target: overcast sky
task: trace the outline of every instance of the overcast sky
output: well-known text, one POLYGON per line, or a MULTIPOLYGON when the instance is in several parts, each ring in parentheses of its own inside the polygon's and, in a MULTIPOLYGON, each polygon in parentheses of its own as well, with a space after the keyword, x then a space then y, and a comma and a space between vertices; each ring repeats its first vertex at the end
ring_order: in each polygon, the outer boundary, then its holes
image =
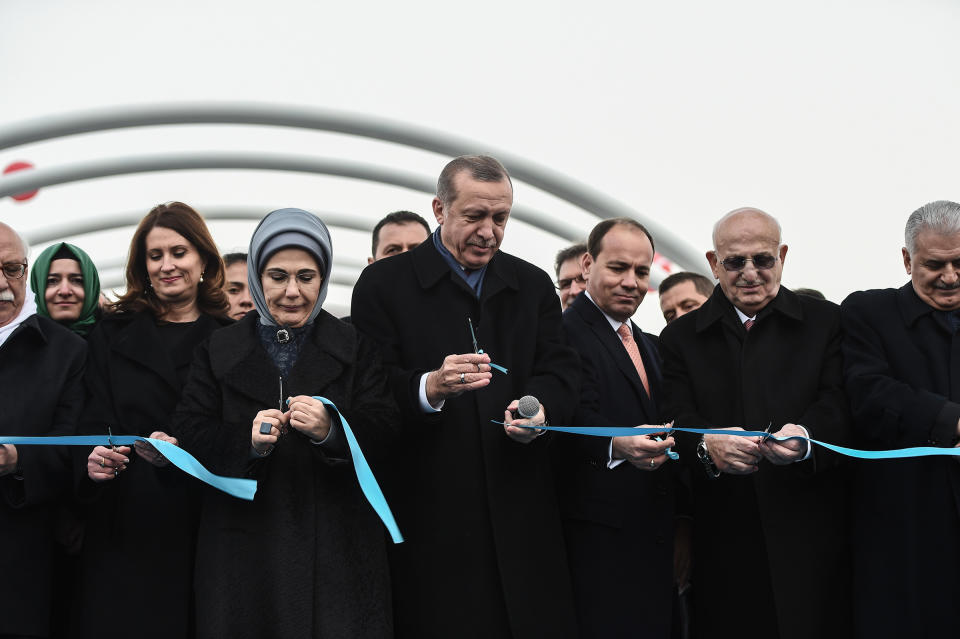
MULTIPOLYGON (((0 0, 0 129, 38 116, 98 107, 191 100, 245 100, 334 109, 392 119, 479 141, 477 151, 502 150, 577 178, 669 229, 701 254, 709 248, 711 224, 726 211, 748 204, 779 217, 788 246, 784 284, 819 288, 837 303, 851 290, 901 285, 906 279, 899 254, 905 218, 923 203, 937 199, 959 200, 960 78, 956 40, 960 3, 952 0, 779 2, 754 0, 651 2, 330 3, 284 0, 269 2, 0 0)), ((179 199, 202 206, 291 206, 349 213, 374 221, 394 208, 409 208, 429 216, 429 195, 347 179, 261 172, 195 171, 121 177, 50 187, 25 204, 0 200, 0 218, 23 230, 54 227, 60 220, 149 209, 158 202, 179 199)), ((447 159, 433 154, 340 135, 260 127, 182 126, 92 134, 0 151, 0 168, 21 159, 45 168, 100 158, 163 152, 227 150, 285 152, 386 164, 435 177, 447 159)), ((508 225, 504 248, 550 270, 551 255, 565 243, 515 221, 508 225)), ((132 229, 75 240, 101 263, 120 263, 132 229)), ((524 185, 517 186, 519 201, 584 223, 585 217, 524 185)), ((243 248, 253 223, 211 224, 221 249, 243 248)), ((365 234, 334 229, 335 248, 360 260, 370 252, 365 234)), ((663 326, 653 294, 646 299, 636 319, 654 333, 663 326)), ((349 290, 333 290, 330 302, 345 309, 349 290)))

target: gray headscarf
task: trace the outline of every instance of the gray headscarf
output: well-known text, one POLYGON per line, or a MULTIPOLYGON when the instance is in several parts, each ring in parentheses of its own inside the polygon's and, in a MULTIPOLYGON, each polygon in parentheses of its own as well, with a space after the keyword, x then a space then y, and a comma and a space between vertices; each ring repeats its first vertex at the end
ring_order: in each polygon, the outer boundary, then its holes
POLYGON ((317 259, 323 278, 316 303, 306 323, 311 324, 319 313, 327 293, 332 265, 332 243, 328 229, 317 216, 304 210, 293 208, 286 208, 271 212, 262 220, 252 235, 248 253, 248 284, 255 307, 259 314, 259 322, 266 325, 277 325, 276 321, 269 312, 264 294, 260 275, 269 258, 278 251, 285 248, 297 248, 309 252, 317 259))

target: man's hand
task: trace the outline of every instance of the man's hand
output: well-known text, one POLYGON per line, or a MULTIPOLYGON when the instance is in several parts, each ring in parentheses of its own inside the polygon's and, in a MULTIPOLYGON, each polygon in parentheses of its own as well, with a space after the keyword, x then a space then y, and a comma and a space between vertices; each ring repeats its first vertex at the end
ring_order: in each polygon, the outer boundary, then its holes
MULTIPOLYGON (((654 440, 652 435, 638 435, 634 436, 624 436, 614 437, 612 441, 612 456, 614 460, 619 459, 625 460, 638 469, 648 471, 654 470, 662 466, 668 459, 665 451, 675 445, 674 437, 670 436, 659 442, 654 440)), ((642 427, 657 427, 655 426, 645 425, 642 427)))
POLYGON ((796 424, 789 423, 784 425, 780 430, 772 434, 772 437, 761 441, 758 448, 764 457, 773 464, 780 465, 785 465, 801 460, 806 453, 809 443, 803 440, 797 439, 781 442, 776 441, 773 437, 787 437, 798 436, 805 437, 807 434, 805 430, 796 424))
POLYGON ((537 426, 542 425, 546 422, 545 409, 541 403, 538 412, 534 417, 527 419, 513 419, 511 411, 517 410, 519 401, 515 399, 508 406, 505 412, 504 419, 504 429, 507 436, 520 443, 526 444, 532 441, 546 431, 522 427, 519 425, 532 425, 537 426))
POLYGON ((441 401, 461 394, 466 391, 476 390, 489 384, 491 379, 490 357, 486 354, 469 353, 449 355, 445 358, 440 368, 429 373, 426 382, 426 394, 428 402, 435 406, 441 401))
MULTIPOLYGON (((759 438, 729 435, 716 435, 706 434, 704 439, 708 453, 719 471, 736 475, 746 475, 758 471, 758 464, 762 456, 758 444, 759 438)), ((724 430, 745 430, 739 427, 724 428, 724 430)))
POLYGON ((303 433, 315 441, 323 441, 328 435, 331 423, 329 412, 324 404, 310 396, 289 397, 288 404, 289 426, 303 433))
MULTIPOLYGON (((170 463, 156 448, 147 442, 137 441, 134 445, 135 450, 140 457, 157 467, 164 467, 170 463)), ((177 439, 161 431, 154 431, 148 438, 168 442, 176 446, 179 443, 177 439)))
POLYGON ((2 476, 14 473, 16 470, 18 459, 18 454, 16 446, 7 444, 9 445, 0 445, 0 476, 2 476))

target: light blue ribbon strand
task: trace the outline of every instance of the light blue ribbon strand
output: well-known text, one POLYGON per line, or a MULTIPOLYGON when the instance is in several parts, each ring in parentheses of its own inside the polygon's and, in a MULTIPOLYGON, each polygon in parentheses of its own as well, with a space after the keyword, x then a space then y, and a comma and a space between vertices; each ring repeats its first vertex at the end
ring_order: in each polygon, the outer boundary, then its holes
POLYGON ((388 504, 376 479, 365 458, 352 430, 349 425, 347 420, 332 401, 324 397, 314 396, 315 399, 328 406, 338 413, 350 450, 355 472, 362 491, 364 495, 389 532, 394 543, 400 543, 404 541, 388 504))
POLYGON ((219 476, 210 472, 195 458, 182 448, 168 442, 156 439, 136 436, 115 436, 97 435, 93 436, 27 437, 0 437, 0 444, 27 445, 86 446, 90 447, 118 445, 130 446, 139 441, 146 442, 153 446, 172 464, 184 472, 215 488, 233 496, 247 500, 253 500, 257 487, 257 481, 250 479, 219 476))
MULTIPOLYGON (((872 451, 855 449, 836 445, 801 436, 776 437, 767 432, 722 429, 684 428, 666 426, 656 427, 599 427, 539 426, 523 424, 514 424, 519 427, 582 435, 602 437, 612 437, 659 434, 669 431, 675 431, 702 434, 759 437, 763 439, 773 439, 780 442, 796 439, 809 442, 849 457, 870 460, 908 458, 930 456, 949 456, 960 457, 960 448, 922 447, 872 451)), ((503 425, 503 421, 490 420, 494 423, 503 425)))

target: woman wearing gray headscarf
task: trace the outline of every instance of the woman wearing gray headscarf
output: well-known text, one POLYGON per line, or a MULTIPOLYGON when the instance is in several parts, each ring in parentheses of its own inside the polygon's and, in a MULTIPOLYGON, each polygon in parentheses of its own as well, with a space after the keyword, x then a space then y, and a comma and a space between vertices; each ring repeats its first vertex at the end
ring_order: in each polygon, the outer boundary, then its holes
POLYGON ((198 637, 392 637, 392 619, 383 527, 361 493, 339 417, 312 396, 323 396, 333 401, 351 426, 368 460, 386 452, 400 422, 378 355, 371 343, 321 308, 326 295, 332 261, 330 234, 318 217, 300 209, 281 209, 266 216, 252 235, 248 260, 248 281, 256 309, 235 324, 214 333, 208 343, 199 348, 172 429, 182 445, 215 473, 258 479, 256 498, 249 503, 210 489, 205 495, 198 544, 195 582, 198 637))

